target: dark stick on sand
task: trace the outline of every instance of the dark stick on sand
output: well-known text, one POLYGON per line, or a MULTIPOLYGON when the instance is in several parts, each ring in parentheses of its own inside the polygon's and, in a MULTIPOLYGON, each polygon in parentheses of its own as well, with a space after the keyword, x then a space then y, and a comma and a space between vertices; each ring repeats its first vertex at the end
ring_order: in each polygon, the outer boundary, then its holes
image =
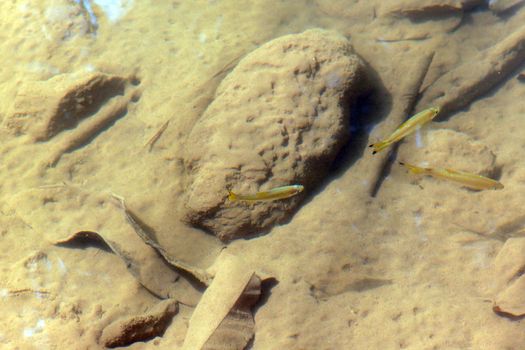
MULTIPOLYGON (((394 102, 390 113, 383 124, 388 126, 391 130, 387 131, 385 127, 379 127, 386 132, 382 132, 385 136, 392 132, 391 125, 397 126, 404 122, 412 113, 416 102, 421 85, 426 75, 433 58, 434 51, 422 57, 415 65, 413 72, 407 74, 399 91, 402 91, 400 98, 394 98, 394 102)), ((394 145, 388 149, 371 156, 375 158, 375 165, 372 170, 373 171, 372 180, 368 191, 371 196, 375 197, 385 176, 388 172, 390 165, 390 156, 394 153, 397 148, 397 144, 394 145)))
POLYGON ((443 119, 448 117, 454 112, 468 106, 472 101, 488 92, 498 84, 506 79, 517 69, 525 63, 525 24, 502 41, 478 54, 475 58, 445 73, 424 91, 417 105, 417 110, 435 106, 441 107, 441 112, 437 118, 443 119))

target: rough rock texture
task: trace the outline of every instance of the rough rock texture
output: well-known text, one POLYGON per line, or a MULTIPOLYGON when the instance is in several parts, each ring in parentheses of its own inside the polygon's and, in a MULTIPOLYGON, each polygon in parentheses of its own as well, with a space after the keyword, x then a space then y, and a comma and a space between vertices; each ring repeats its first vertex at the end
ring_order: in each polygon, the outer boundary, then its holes
POLYGON ((525 287, 525 276, 524 278, 525 258, 523 252, 525 248, 525 238, 520 237, 518 238, 511 238, 507 240, 498 254, 494 262, 494 282, 496 291, 496 295, 493 299, 493 310, 499 314, 514 316, 525 316, 525 299, 524 295, 525 287))
POLYGON ((185 160, 189 181, 185 216, 188 222, 212 232, 222 239, 227 240, 259 232, 277 222, 282 222, 299 203, 301 196, 285 200, 249 205, 227 201, 227 190, 243 193, 251 193, 289 184, 300 183, 310 190, 326 173, 328 167, 348 137, 348 114, 346 109, 358 93, 365 88, 365 75, 364 64, 354 53, 348 41, 336 33, 320 30, 309 30, 301 34, 284 36, 269 42, 245 57, 219 87, 214 100, 194 127, 187 141, 185 160))

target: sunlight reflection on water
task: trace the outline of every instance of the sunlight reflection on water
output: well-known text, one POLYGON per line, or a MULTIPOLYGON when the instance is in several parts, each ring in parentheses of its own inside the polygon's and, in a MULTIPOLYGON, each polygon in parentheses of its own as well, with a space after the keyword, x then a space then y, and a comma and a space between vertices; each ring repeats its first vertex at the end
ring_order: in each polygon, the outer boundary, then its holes
MULTIPOLYGON (((132 8, 133 4, 133 0, 93 0, 94 3, 103 10, 108 19, 112 22, 116 22, 128 12, 132 8)), ((88 11, 92 7, 85 5, 88 11)), ((85 1, 84 4, 89 3, 89 1, 85 1)))

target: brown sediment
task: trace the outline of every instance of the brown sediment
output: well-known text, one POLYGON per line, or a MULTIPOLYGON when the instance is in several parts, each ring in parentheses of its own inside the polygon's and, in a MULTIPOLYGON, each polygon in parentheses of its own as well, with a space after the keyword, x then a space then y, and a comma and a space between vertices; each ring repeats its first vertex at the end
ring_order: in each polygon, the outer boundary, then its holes
MULTIPOLYGON (((519 246, 513 255, 503 248, 500 257, 505 266, 493 261, 506 240, 524 235, 523 204, 525 169, 519 165, 525 156, 521 138, 523 105, 519 103, 525 83, 515 79, 524 67, 517 68, 465 112, 444 123, 432 123, 422 129, 420 145, 413 134, 398 145, 398 159, 413 164, 456 168, 501 179, 507 190, 475 192, 424 177, 410 177, 403 168, 393 163, 375 198, 367 192, 387 150, 373 156, 365 144, 366 132, 373 126, 373 141, 388 135, 397 125, 375 123, 406 105, 401 99, 421 57, 430 49, 437 53, 419 91, 423 91, 447 71, 467 62, 480 51, 496 44, 523 25, 524 7, 498 18, 488 8, 486 0, 422 0, 417 4, 442 3, 481 5, 463 21, 457 15, 415 20, 402 16, 382 16, 383 2, 316 0, 240 6, 231 1, 214 2, 212 7, 184 1, 159 2, 159 7, 136 1, 124 19, 113 23, 98 5, 92 8, 100 24, 96 33, 89 33, 89 19, 76 2, 55 0, 30 3, 0 1, 4 53, 0 74, 0 121, 8 129, 2 132, 0 206, 2 340, 5 348, 48 347, 90 349, 102 348, 106 340, 142 341, 128 336, 157 325, 145 321, 159 300, 144 289, 142 283, 161 297, 178 300, 179 310, 168 328, 147 343, 133 344, 130 348, 181 349, 185 338, 206 333, 209 346, 234 348, 228 336, 255 337, 247 346, 256 349, 377 349, 386 347, 427 348, 522 349, 525 339, 522 322, 512 322, 525 308, 519 246), (227 72, 237 63, 231 59, 284 33, 299 32, 314 19, 324 28, 336 30, 347 38, 366 64, 374 90, 355 102, 342 100, 352 126, 349 140, 325 179, 309 192, 292 217, 263 236, 233 241, 222 251, 241 258, 249 274, 263 270, 276 276, 279 282, 271 285, 262 282, 255 320, 247 308, 231 307, 244 299, 247 279, 232 278, 232 269, 223 265, 223 275, 208 270, 224 245, 215 237, 181 223, 191 178, 187 176, 185 150, 201 146, 198 138, 188 141, 192 129, 214 106, 220 81, 235 78, 227 72), (145 91, 138 104, 130 103, 126 114, 59 159, 56 168, 34 168, 48 161, 54 148, 124 95, 128 87, 145 91), (124 91, 97 95, 102 90, 88 87, 88 72, 125 79, 124 91), (97 232, 125 255, 112 254, 92 237, 73 241, 67 248, 49 244, 77 232, 97 232), (206 290, 187 281, 189 265, 214 277, 206 290), (89 105, 74 103, 63 91, 85 92, 96 98, 89 105), (108 195, 114 192, 126 197, 126 216, 108 195), (53 113, 56 105, 70 107, 87 106, 70 115, 53 113), (129 86, 126 78, 131 71, 141 75, 140 87, 129 86), (169 119, 169 125, 148 151, 148 142, 169 119), (186 307, 190 295, 197 307, 186 307), (58 85, 58 75, 71 78, 58 85), (205 315, 198 323, 197 308, 205 315), (209 312, 223 306, 222 314, 209 312), (371 336, 379 324, 382 330, 371 336)), ((222 114, 231 109, 232 148, 226 146, 202 165, 231 161, 227 181, 243 191, 256 191, 266 178, 283 182, 265 184, 265 189, 287 184, 286 171, 303 173, 293 155, 330 141, 331 133, 316 133, 328 122, 326 113, 338 104, 323 99, 331 90, 322 90, 324 70, 323 55, 305 53, 306 69, 279 72, 275 65, 299 64, 294 61, 259 59, 258 77, 230 84, 238 94, 252 92, 241 99, 233 96, 214 111, 222 114), (236 144, 251 130, 264 153, 243 156, 248 146, 236 144), (293 125, 314 111, 317 124, 293 125), (296 144, 292 131, 312 136, 296 144), (283 117, 283 128, 271 121, 273 116, 283 117), (249 110, 249 125, 238 111, 249 110), (273 139, 288 142, 289 153, 281 152, 285 146, 273 139), (263 78, 272 74, 273 87, 263 78)), ((227 196, 227 188, 211 186, 217 170, 201 183, 204 194, 227 196)), ((413 0, 394 0, 392 4, 417 2, 413 0)), ((219 136, 214 147, 229 139, 219 136)), ((316 159, 307 166, 322 167, 316 159)))
POLYGON ((525 25, 517 30, 499 43, 478 54, 475 58, 447 72, 439 78, 423 92, 422 96, 417 105, 417 110, 429 105, 441 106, 441 116, 445 117, 458 110, 467 106, 474 100, 487 92, 503 80, 523 63, 525 59, 525 25))
MULTIPOLYGON (((418 94, 419 90, 434 56, 434 51, 423 56, 415 66, 413 74, 408 74, 403 83, 403 87, 399 90, 403 92, 401 98, 394 99, 393 107, 391 112, 383 124, 382 131, 391 125, 399 125, 412 113, 418 94)), ((375 165, 372 171, 372 182, 370 180, 368 192, 371 196, 375 196, 380 186, 386 169, 389 163, 389 155, 395 150, 396 144, 391 148, 374 156, 375 165)))

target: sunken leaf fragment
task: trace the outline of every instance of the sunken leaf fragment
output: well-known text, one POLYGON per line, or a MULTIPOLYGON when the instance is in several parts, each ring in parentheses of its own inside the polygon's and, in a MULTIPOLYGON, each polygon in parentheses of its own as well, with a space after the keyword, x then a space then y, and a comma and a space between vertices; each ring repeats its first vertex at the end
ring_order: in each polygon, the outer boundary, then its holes
POLYGON ((254 334, 254 321, 251 309, 259 299, 261 283, 260 278, 239 258, 226 253, 222 253, 215 264, 216 272, 212 283, 206 290, 191 317, 187 334, 183 346, 183 350, 194 350, 219 349, 240 350, 244 349, 254 334))
POLYGON ((124 199, 117 196, 113 196, 120 204, 123 214, 128 222, 133 228, 137 235, 147 244, 157 251, 165 260, 167 262, 175 268, 187 272, 204 285, 209 285, 212 277, 204 270, 186 263, 170 255, 168 251, 154 240, 151 235, 144 226, 145 226, 142 221, 137 215, 127 208, 124 199))
POLYGON ((38 188, 21 192, 9 199, 9 205, 16 214, 36 231, 41 233, 46 240, 62 245, 73 244, 77 240, 103 242, 124 261, 130 273, 136 278, 139 283, 152 293, 162 298, 173 297, 188 305, 196 305, 201 293, 196 289, 164 260, 154 249, 146 244, 137 234, 124 215, 113 197, 105 193, 95 193, 84 191, 74 186, 58 185, 56 187, 38 188))
POLYGON ((406 1, 386 2, 383 3, 384 7, 381 12, 388 15, 407 17, 416 20, 420 20, 427 19, 425 20, 437 19, 448 16, 457 15, 462 16, 463 6, 456 0, 451 0, 447 1, 441 0, 404 0, 406 1))

